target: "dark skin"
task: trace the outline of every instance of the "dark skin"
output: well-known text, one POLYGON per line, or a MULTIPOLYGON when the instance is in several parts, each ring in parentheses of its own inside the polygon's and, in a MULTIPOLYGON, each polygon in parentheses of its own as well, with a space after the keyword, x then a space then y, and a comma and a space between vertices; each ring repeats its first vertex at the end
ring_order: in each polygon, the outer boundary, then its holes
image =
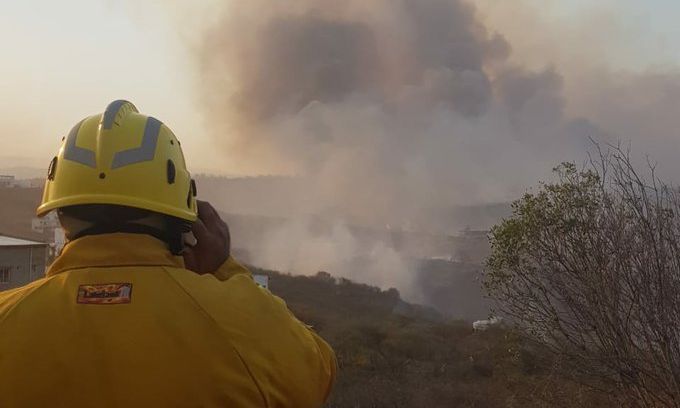
POLYGON ((222 220, 217 212, 209 202, 197 200, 198 214, 198 218, 192 227, 192 231, 197 241, 196 245, 186 248, 182 254, 186 268, 199 274, 214 273, 228 258, 230 254, 230 234, 227 224, 222 220))

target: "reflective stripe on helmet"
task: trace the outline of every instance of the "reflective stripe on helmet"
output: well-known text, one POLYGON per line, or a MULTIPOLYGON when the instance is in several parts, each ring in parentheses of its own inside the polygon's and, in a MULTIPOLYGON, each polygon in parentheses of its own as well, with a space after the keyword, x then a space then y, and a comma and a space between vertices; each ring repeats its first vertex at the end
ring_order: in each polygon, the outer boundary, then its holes
POLYGON ((113 125, 115 119, 118 112, 122 106, 129 102, 125 100, 117 100, 110 103, 107 107, 103 115, 102 124, 102 129, 111 129, 113 125))
POLYGON ((84 120, 74 126, 68 135, 64 150, 64 159, 72 161, 94 168, 96 168, 96 161, 95 152, 91 150, 79 147, 76 144, 78 132, 84 120))
POLYGON ((162 123, 153 117, 148 117, 145 127, 141 146, 131 149, 115 153, 111 167, 113 169, 141 162, 153 160, 157 144, 159 132, 162 123))

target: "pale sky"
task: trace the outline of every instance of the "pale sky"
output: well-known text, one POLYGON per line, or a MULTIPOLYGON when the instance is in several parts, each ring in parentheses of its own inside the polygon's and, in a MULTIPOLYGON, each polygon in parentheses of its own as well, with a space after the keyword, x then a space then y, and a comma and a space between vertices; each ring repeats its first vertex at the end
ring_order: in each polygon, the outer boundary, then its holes
MULTIPOLYGON (((3 148, 0 154, 0 168, 22 165, 44 168, 58 147, 61 138, 78 121, 88 115, 101 112, 111 100, 129 99, 144 113, 155 116, 165 122, 182 141, 190 167, 194 172, 205 171, 227 174, 238 174, 240 169, 231 167, 214 145, 205 120, 194 106, 200 97, 194 90, 196 81, 190 45, 200 37, 200 18, 206 18, 206 10, 214 10, 215 2, 211 0, 197 6, 188 1, 148 2, 141 6, 134 2, 109 0, 0 0, 0 138, 3 148)), ((509 38, 518 56, 541 53, 541 30, 528 35, 526 28, 513 27, 514 16, 508 17, 515 7, 510 4, 523 4, 540 23, 536 28, 563 30, 565 36, 585 35, 579 27, 586 25, 591 40, 608 44, 611 48, 602 53, 603 62, 615 68, 642 70, 655 66, 680 65, 680 29, 674 17, 680 14, 680 3, 672 0, 599 0, 476 0, 485 20, 509 38)))
POLYGON ((680 62, 680 29, 676 17, 680 11, 680 2, 672 0, 473 0, 488 26, 499 31, 509 39, 515 51, 526 65, 527 52, 534 53, 528 58, 540 56, 542 61, 550 60, 558 65, 573 63, 593 63, 593 61, 568 61, 576 57, 588 55, 589 59, 602 59, 612 70, 623 69, 645 70, 649 68, 670 65, 677 66, 680 62))
POLYGON ((192 92, 193 80, 189 49, 161 7, 150 5, 141 10, 134 10, 128 3, 99 0, 70 0, 59 2, 48 0, 2 1, 0 16, 0 98, 0 126, 4 148, 0 155, 13 157, 9 165, 25 164, 42 166, 57 149, 61 138, 78 121, 85 116, 102 112, 109 102, 116 99, 129 99, 144 113, 156 116, 166 123, 182 139, 188 161, 201 164, 198 169, 221 169, 213 165, 216 158, 210 156, 210 139, 201 125, 202 121, 193 105, 198 97, 192 92))

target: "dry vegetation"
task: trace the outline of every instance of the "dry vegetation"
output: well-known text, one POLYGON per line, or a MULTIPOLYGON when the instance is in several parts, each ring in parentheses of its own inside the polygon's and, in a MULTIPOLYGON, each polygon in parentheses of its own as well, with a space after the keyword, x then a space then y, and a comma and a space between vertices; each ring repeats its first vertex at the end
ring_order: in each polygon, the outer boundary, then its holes
POLYGON ((353 407, 600 407, 613 406, 610 400, 562 378, 560 365, 538 349, 523 341, 511 331, 501 328, 473 334, 470 323, 459 321, 447 321, 431 309, 411 305, 401 301, 396 290, 381 291, 377 288, 342 279, 336 280, 324 272, 312 277, 286 275, 253 269, 257 272, 270 274, 270 289, 286 300, 289 306, 300 319, 311 325, 333 345, 338 357, 341 372, 327 408, 353 407))
POLYGON ((637 172, 626 151, 614 147, 593 160, 589 168, 580 171, 574 164, 566 163, 556 169, 557 181, 541 185, 536 192, 529 192, 513 206, 513 215, 492 230, 493 253, 489 260, 485 284, 505 316, 509 316, 528 336, 565 362, 576 379, 591 378, 590 385, 617 396, 623 406, 655 408, 660 407, 680 407, 680 316, 680 217, 680 191, 664 183, 656 176, 654 166, 645 174, 637 172))

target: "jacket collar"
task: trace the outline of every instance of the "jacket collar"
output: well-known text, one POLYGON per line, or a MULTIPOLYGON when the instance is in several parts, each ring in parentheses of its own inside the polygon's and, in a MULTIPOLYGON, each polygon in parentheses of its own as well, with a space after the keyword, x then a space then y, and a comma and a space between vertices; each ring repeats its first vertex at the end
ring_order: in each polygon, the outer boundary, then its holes
POLYGON ((85 236, 70 242, 64 247, 61 253, 50 266, 46 275, 51 276, 69 270, 90 267, 125 266, 168 266, 184 268, 184 263, 182 257, 174 256, 168 249, 165 243, 149 235, 126 233, 114 233, 108 234, 85 236))

